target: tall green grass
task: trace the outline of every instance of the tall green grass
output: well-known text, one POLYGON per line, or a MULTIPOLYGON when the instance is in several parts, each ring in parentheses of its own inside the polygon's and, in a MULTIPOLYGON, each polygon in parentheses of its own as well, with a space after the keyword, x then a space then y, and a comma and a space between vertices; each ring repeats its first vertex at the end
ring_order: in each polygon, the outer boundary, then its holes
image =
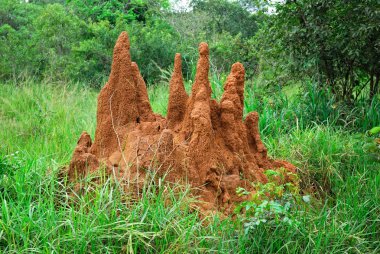
MULTIPOLYGON (((4 253, 343 253, 378 253, 380 249, 380 163, 372 160, 363 152, 362 143, 353 134, 354 129, 337 124, 333 126, 330 120, 322 122, 313 119, 313 114, 298 115, 301 97, 289 98, 284 96, 274 97, 264 96, 263 92, 248 85, 246 93, 245 112, 258 109, 263 139, 273 157, 287 159, 298 167, 303 191, 312 191, 312 202, 296 210, 292 215, 300 222, 296 225, 290 225, 279 222, 275 227, 265 223, 258 226, 254 232, 245 233, 243 221, 238 219, 222 218, 217 214, 201 218, 196 210, 190 209, 192 201, 189 186, 167 185, 162 181, 146 187, 138 200, 123 191, 114 179, 104 179, 103 185, 96 185, 88 179, 83 179, 83 188, 93 190, 76 197, 68 194, 59 174, 60 168, 68 163, 77 139, 83 130, 87 130, 93 137, 95 125, 96 98, 97 92, 78 85, 35 84, 31 81, 16 85, 0 85, 0 251, 4 253)), ((166 114, 168 86, 152 87, 148 89, 154 111, 166 114)), ((215 87, 214 98, 220 98, 222 82, 212 81, 215 87)), ((377 113, 366 107, 366 116, 375 119, 377 113)))

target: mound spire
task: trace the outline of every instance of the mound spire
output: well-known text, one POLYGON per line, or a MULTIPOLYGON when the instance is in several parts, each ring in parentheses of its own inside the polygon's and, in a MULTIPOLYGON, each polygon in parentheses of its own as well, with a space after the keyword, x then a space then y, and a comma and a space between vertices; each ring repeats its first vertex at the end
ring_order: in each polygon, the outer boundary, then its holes
POLYGON ((187 104, 188 96, 185 90, 183 78, 182 73, 182 63, 181 56, 178 52, 175 56, 174 64, 174 68, 171 80, 170 81, 169 99, 168 106, 167 118, 168 124, 168 128, 174 128, 180 124, 182 120, 185 113, 187 104))

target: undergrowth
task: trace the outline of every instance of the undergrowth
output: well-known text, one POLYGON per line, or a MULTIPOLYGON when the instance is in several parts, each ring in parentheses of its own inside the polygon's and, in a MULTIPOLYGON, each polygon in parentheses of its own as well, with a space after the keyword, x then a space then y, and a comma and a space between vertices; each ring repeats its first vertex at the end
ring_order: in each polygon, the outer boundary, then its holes
MULTIPOLYGON (((283 206, 277 217, 263 212, 264 220, 247 230, 247 221, 258 221, 254 213, 241 213, 235 218, 223 218, 217 214, 203 217, 191 208, 192 200, 189 194, 189 187, 176 185, 169 186, 162 181, 146 188, 137 201, 122 189, 114 179, 104 179, 105 184, 95 185, 87 179, 83 179, 83 188, 93 190, 80 196, 69 195, 60 178, 59 172, 61 167, 68 164, 77 139, 84 129, 94 136, 97 91, 88 89, 79 85, 45 84, 35 84, 31 81, 16 85, 0 85, 0 252, 7 253, 222 253, 378 253, 380 249, 380 163, 364 150, 365 140, 358 137, 379 120, 378 101, 359 114, 363 109, 357 107, 350 110, 335 106, 341 113, 331 112, 325 116, 318 110, 323 110, 323 105, 302 102, 311 96, 305 93, 289 98, 282 95, 266 97, 263 92, 247 84, 245 113, 258 109, 263 140, 272 156, 290 161, 298 167, 298 172, 301 202, 289 209, 285 206, 289 196, 278 203, 283 206), (334 120, 333 115, 346 116, 348 124, 339 117, 334 120), (285 215, 294 223, 283 223, 285 215)), ((148 90, 154 111, 165 114, 167 101, 167 86, 152 87, 148 90)), ((220 98, 221 82, 213 80, 214 98, 220 98)), ((280 190, 272 186, 261 186, 267 192, 280 190)), ((191 84, 185 84, 188 90, 191 84)), ((258 202, 254 204, 265 206, 258 202)))

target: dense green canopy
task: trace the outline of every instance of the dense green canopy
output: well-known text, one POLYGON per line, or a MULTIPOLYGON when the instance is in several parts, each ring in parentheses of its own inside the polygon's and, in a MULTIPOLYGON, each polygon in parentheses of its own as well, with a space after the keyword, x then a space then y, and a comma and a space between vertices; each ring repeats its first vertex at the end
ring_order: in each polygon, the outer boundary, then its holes
POLYGON ((317 83, 322 89, 331 90, 337 99, 352 103, 363 97, 372 100, 379 91, 380 69, 380 5, 377 0, 340 1, 332 0, 303 0, 281 1, 251 0, 192 0, 189 9, 180 11, 172 9, 168 0, 114 0, 110 1, 96 0, 49 0, 24 2, 16 0, 0 0, 0 78, 4 80, 32 75, 38 78, 84 81, 93 86, 99 86, 109 72, 113 45, 118 34, 125 29, 129 32, 132 42, 132 57, 139 65, 146 80, 150 83, 155 83, 163 78, 167 78, 166 70, 172 66, 174 54, 179 51, 184 56, 184 73, 189 80, 193 76, 197 44, 201 41, 207 41, 210 47, 213 70, 220 74, 227 73, 232 63, 238 60, 245 65, 248 77, 259 76, 262 84, 283 86, 305 81, 317 83))

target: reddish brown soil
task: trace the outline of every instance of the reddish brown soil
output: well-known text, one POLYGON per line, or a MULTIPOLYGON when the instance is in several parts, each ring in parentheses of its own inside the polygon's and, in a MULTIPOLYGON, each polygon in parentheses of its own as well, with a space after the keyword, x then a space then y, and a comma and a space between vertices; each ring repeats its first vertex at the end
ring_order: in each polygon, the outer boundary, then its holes
POLYGON ((258 114, 254 112, 248 114, 243 123, 244 91, 244 80, 245 70, 241 63, 234 63, 224 86, 224 93, 220 102, 211 99, 211 88, 208 77, 209 71, 209 52, 207 43, 199 44, 199 57, 195 79, 190 96, 185 91, 181 68, 181 55, 176 53, 173 74, 170 83, 170 92, 167 119, 152 112, 145 83, 139 71, 137 64, 131 61, 129 50, 130 46, 127 32, 122 32, 114 48, 112 70, 108 81, 98 96, 97 123, 94 144, 86 132, 82 133, 74 152, 69 168, 69 176, 72 180, 79 175, 84 175, 104 167, 126 185, 127 192, 141 188, 148 171, 155 171, 158 176, 166 175, 165 180, 171 182, 186 181, 194 188, 193 192, 202 202, 198 205, 205 210, 217 210, 229 213, 235 202, 242 200, 236 193, 236 187, 244 187, 252 191, 252 182, 267 182, 264 171, 268 169, 285 168, 294 173, 296 168, 288 162, 272 160, 267 155, 267 150, 261 140, 258 127, 258 114))

